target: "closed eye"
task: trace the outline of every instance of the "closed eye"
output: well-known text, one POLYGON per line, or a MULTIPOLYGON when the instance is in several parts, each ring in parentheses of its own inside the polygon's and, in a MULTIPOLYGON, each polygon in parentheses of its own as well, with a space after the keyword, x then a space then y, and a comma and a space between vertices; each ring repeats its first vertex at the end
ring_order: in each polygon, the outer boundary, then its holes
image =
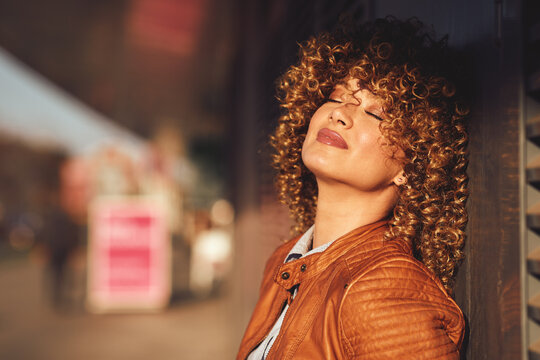
POLYGON ((383 121, 383 118, 371 112, 367 111, 365 111, 366 113, 367 114, 371 116, 380 121, 383 121))
POLYGON ((328 98, 327 97, 326 102, 338 103, 342 103, 342 101, 336 99, 328 98))

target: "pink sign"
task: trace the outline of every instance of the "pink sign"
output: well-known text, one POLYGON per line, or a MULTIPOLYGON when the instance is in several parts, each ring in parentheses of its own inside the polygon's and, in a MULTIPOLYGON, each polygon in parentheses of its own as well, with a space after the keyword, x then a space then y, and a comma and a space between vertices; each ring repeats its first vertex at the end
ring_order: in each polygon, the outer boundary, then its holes
POLYGON ((127 197, 123 198, 103 198, 94 202, 91 208, 89 222, 88 277, 88 304, 90 309, 96 311, 145 309, 157 309, 167 305, 170 295, 171 280, 170 251, 170 242, 164 212, 159 202, 152 198, 144 197, 127 197))

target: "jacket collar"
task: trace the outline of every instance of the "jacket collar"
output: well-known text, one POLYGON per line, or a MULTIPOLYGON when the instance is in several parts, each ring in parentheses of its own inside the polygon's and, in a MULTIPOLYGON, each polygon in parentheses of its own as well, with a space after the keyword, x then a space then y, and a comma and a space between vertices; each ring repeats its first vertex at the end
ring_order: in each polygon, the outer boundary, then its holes
MULTIPOLYGON (((327 269, 335 260, 345 255, 353 249, 355 249, 355 253, 361 253, 383 246, 383 237, 374 235, 382 235, 388 228, 388 220, 382 220, 371 224, 365 225, 353 230, 334 241, 325 251, 316 253, 288 262, 277 267, 273 278, 276 283, 285 289, 289 289, 307 279, 316 276, 327 269)), ((299 238, 298 236, 287 249, 287 254, 299 238)))

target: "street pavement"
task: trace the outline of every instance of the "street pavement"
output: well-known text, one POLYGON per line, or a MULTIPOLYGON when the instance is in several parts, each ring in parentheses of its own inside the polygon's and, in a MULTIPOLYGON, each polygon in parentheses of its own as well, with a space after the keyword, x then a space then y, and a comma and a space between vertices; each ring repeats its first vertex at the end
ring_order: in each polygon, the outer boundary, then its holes
POLYGON ((231 303, 226 296, 216 297, 200 301, 187 297, 181 297, 175 300, 167 310, 158 313, 134 314, 89 314, 82 308, 73 307, 58 311, 54 310, 47 298, 44 282, 43 266, 28 259, 0 262, 0 360, 169 360, 188 360, 233 359, 238 345, 238 334, 231 330, 232 318, 231 303))

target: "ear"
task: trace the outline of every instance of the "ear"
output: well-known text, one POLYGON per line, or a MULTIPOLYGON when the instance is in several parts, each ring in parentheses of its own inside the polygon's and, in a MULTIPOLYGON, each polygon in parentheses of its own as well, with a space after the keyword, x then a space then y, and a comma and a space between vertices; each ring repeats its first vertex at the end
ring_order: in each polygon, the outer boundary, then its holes
POLYGON ((404 185, 407 181, 407 180, 404 174, 404 171, 402 170, 394 177, 393 182, 395 185, 399 186, 404 185))

